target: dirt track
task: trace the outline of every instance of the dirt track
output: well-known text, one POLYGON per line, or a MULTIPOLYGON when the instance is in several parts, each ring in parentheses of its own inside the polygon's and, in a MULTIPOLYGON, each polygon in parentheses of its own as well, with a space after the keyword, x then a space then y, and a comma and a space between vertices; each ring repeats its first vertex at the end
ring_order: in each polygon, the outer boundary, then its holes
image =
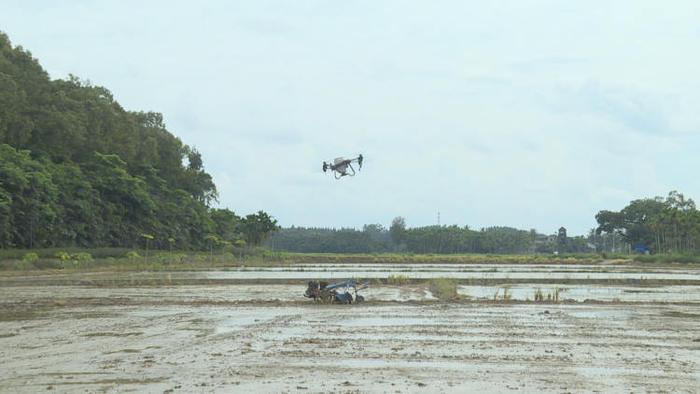
POLYGON ((602 300, 587 303, 571 301, 554 304, 525 302, 497 302, 475 299, 457 303, 435 302, 423 286, 374 288, 367 296, 375 301, 357 305, 314 305, 294 296, 303 292, 303 287, 250 285, 103 288, 87 286, 0 286, 0 391, 7 392, 101 392, 105 391, 174 392, 466 392, 470 391, 513 392, 697 392, 700 382, 700 306, 695 292, 682 303, 666 303, 667 294, 695 288, 652 289, 651 295, 625 302, 602 300))

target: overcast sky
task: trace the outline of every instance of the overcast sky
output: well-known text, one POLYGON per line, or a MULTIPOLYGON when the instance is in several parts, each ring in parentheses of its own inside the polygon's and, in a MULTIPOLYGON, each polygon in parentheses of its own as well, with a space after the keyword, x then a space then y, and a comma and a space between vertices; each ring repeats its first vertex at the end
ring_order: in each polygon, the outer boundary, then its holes
POLYGON ((64 78, 70 73, 108 88, 126 109, 161 111, 170 131, 202 152, 206 169, 213 175, 220 194, 220 205, 242 214, 262 209, 276 216, 282 225, 358 227, 367 222, 388 225, 394 216, 404 216, 409 226, 435 224, 439 210, 443 224, 468 225, 473 228, 503 225, 551 233, 564 224, 572 235, 583 233, 595 225, 594 215, 601 209, 620 209, 634 198, 663 195, 674 188, 691 197, 700 197, 697 171, 700 167, 700 1, 346 1, 0 1, 0 27, 15 44, 29 49, 54 78, 64 78), (363 152, 366 164, 358 176, 337 181, 321 172, 321 161, 363 152))

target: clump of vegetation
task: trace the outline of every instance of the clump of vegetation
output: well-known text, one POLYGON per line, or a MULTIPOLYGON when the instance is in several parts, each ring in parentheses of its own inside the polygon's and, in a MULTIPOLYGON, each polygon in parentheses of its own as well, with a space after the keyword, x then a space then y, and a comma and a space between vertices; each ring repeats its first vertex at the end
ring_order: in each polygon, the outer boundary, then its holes
POLYGON ((81 263, 85 263, 85 264, 93 262, 93 258, 91 254, 86 252, 80 252, 78 253, 72 254, 71 257, 72 259, 81 263))
POLYGON ((59 259, 61 260, 60 265, 63 268, 83 268, 87 266, 94 261, 93 257, 90 253, 84 252, 78 252, 71 254, 65 253, 61 253, 59 259))
POLYGON ((684 263, 682 264, 700 263, 700 255, 680 254, 655 254, 653 255, 639 255, 634 257, 634 260, 638 262, 649 263, 684 263))
POLYGON ((397 285, 399 286, 407 284, 410 282, 410 278, 406 275, 391 275, 387 277, 387 283, 391 285, 397 285))
POLYGON ((458 298, 457 287, 457 281, 453 279, 447 278, 435 278, 428 281, 429 289, 435 297, 441 300, 453 300, 458 298))
POLYGON ((503 299, 506 301, 510 301, 511 297, 511 295, 508 287, 505 287, 504 290, 503 299))
POLYGON ((38 254, 33 252, 29 252, 24 255, 22 259, 23 262, 33 263, 37 261, 39 258, 38 254))
POLYGON ((64 262, 70 260, 70 253, 69 253, 65 251, 58 251, 60 252, 56 252, 54 256, 60 260, 62 262, 64 262))
POLYGON ((234 261, 235 259, 235 257, 233 253, 227 251, 227 252, 222 253, 222 262, 227 262, 234 261))
POLYGON ((539 288, 535 289, 534 298, 535 302, 544 302, 545 300, 548 302, 559 302, 561 289, 557 287, 552 290, 554 291, 545 293, 539 288))
MULTIPOLYGON (((504 301, 510 301, 512 297, 512 296, 509 290, 509 287, 505 286, 507 287, 503 287, 503 294, 501 299, 504 301)), ((501 288, 499 286, 494 294, 493 300, 496 301, 498 300, 500 291, 501 288)))
POLYGON ((21 260, 15 263, 15 268, 21 270, 28 270, 34 268, 34 264, 39 258, 39 257, 36 253, 30 252, 24 255, 21 260))
MULTIPOLYGON (((184 253, 170 252, 160 252, 153 255, 151 260, 155 263, 160 264, 165 264, 167 265, 173 263, 184 263, 187 259, 188 255, 184 253)), ((135 258, 139 258, 138 253, 135 258)))
POLYGON ((534 298, 535 302, 540 302, 544 301, 544 295, 541 289, 540 288, 536 288, 538 289, 535 289, 534 298))
POLYGON ((130 251, 126 253, 126 257, 132 262, 141 257, 137 251, 130 251))

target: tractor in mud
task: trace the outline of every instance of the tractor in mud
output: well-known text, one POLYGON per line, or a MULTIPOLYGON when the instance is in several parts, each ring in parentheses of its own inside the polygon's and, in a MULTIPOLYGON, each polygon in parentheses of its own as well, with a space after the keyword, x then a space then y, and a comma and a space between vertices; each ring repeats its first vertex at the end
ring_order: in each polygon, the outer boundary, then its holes
POLYGON ((360 283, 353 279, 349 279, 342 282, 333 284, 323 281, 309 281, 307 289, 304 296, 308 298, 312 298, 315 302, 326 303, 333 303, 346 304, 359 303, 364 301, 364 297, 357 292, 368 287, 368 282, 360 283), (351 292, 354 292, 354 298, 351 292))

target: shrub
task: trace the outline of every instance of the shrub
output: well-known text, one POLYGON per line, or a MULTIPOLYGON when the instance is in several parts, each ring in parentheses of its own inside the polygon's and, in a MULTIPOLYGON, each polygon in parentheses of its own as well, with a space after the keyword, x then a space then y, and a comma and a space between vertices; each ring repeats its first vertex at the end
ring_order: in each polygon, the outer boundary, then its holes
POLYGON ((38 254, 33 252, 29 252, 24 255, 22 259, 23 262, 26 262, 31 264, 38 260, 39 258, 38 254))
POLYGON ((85 252, 78 252, 68 255, 68 254, 60 256, 61 262, 60 264, 61 268, 78 268, 83 267, 94 261, 93 260, 93 256, 89 253, 85 252))
POLYGON ((71 257, 73 260, 78 262, 82 264, 87 263, 93 262, 93 258, 91 254, 86 252, 79 252, 71 255, 71 257))
POLYGON ((226 252, 222 254, 222 260, 225 262, 231 261, 235 260, 235 256, 231 253, 230 252, 226 252))
POLYGON ((64 262, 70 260, 71 256, 70 253, 63 251, 58 251, 60 252, 56 252, 54 256, 60 260, 62 262, 64 262))

